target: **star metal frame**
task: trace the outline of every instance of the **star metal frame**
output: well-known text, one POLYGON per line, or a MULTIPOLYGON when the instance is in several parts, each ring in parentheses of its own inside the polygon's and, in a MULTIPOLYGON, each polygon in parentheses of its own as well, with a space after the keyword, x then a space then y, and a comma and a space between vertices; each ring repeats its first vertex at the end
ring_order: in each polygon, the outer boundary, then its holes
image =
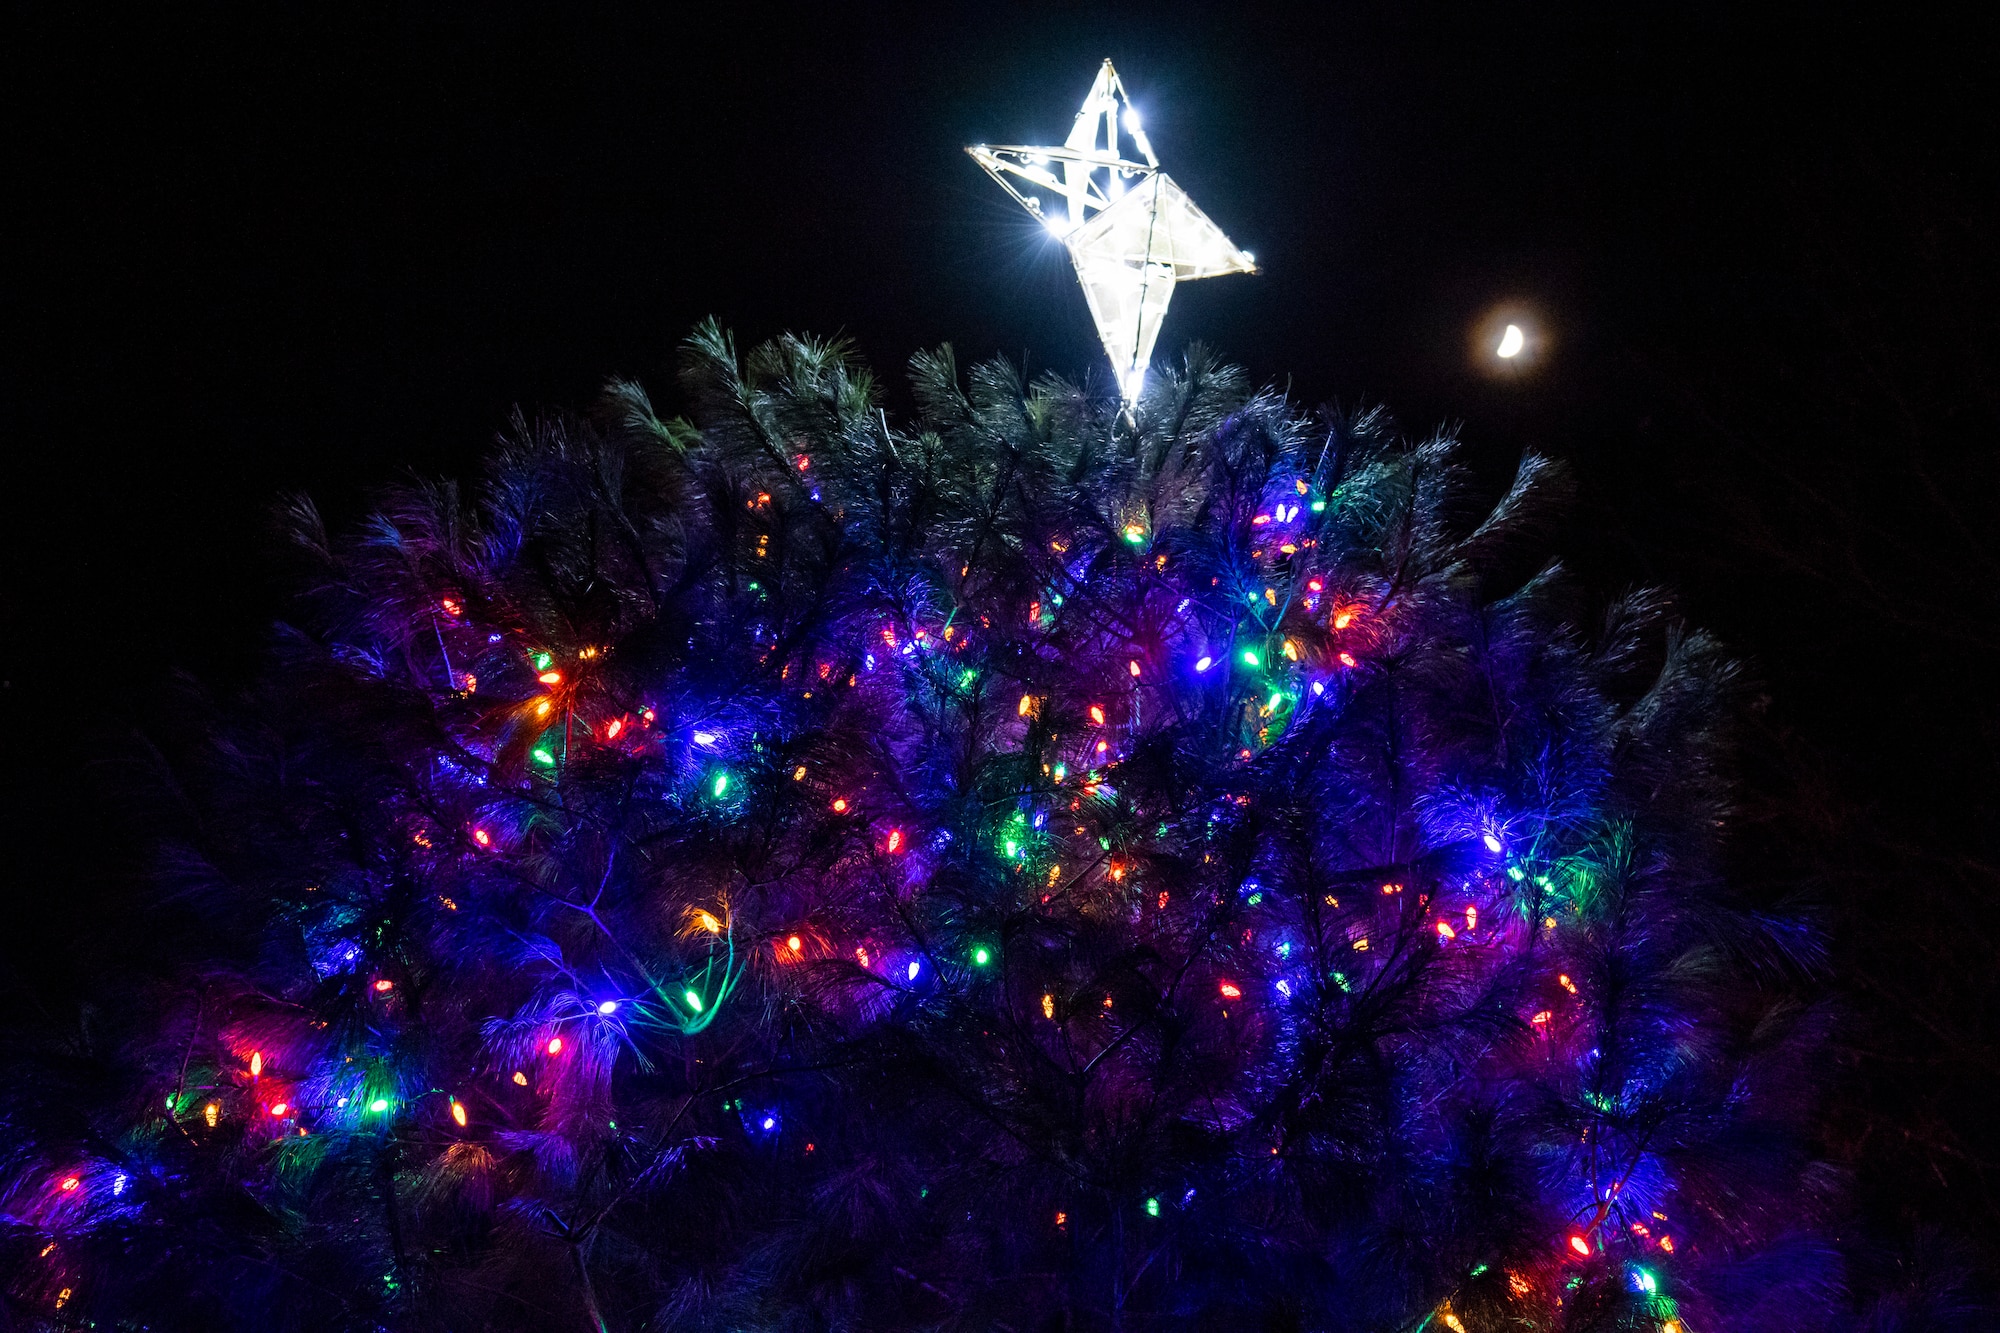
POLYGON ((1161 167, 1110 59, 1105 59, 1062 147, 971 145, 965 150, 1018 202, 1065 244, 1125 401, 1136 402, 1176 282, 1258 270, 1252 254, 1237 247, 1161 167), (1121 126, 1141 160, 1120 156, 1121 126), (1017 180, 1049 193, 1054 203, 1023 189, 1017 180))

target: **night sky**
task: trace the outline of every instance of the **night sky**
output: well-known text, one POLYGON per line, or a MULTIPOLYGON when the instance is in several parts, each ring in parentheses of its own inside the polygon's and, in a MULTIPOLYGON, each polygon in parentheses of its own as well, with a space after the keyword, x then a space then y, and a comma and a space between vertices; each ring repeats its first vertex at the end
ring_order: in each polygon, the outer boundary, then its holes
POLYGON ((1740 653, 1763 695, 1746 805, 1767 837, 1745 866, 1828 923, 1831 995, 1853 1037, 1831 1079, 1859 1090, 1830 1116, 1829 1142, 1902 1208, 1993 1231, 1996 1141, 1966 1105, 2000 1065, 1992 972, 2000 847, 1990 658, 2000 649, 1994 31, 1884 9, 1774 15, 1511 5, 1264 11, 934 6, 922 14, 638 5, 621 15, 400 12, 17 19, 9 159, 6 658, 12 927, 0 945, 9 1002, 73 1005, 132 880, 101 771, 174 717, 176 671, 224 695, 249 677, 286 598, 268 515, 284 494, 309 491, 337 524, 355 520, 372 490, 411 473, 467 476, 509 413, 583 408, 608 376, 637 376, 671 409, 675 344, 711 313, 748 344, 786 330, 850 336, 900 398, 903 360, 935 343, 1078 374, 1102 360, 1067 261, 960 149, 969 142, 1059 142, 1101 58, 1114 59, 1165 166, 1266 272, 1181 288, 1158 355, 1201 339, 1305 404, 1386 405, 1410 434, 1454 426, 1498 483, 1526 447, 1569 460, 1582 492, 1572 525, 1552 540, 1592 592, 1663 582, 1740 653), (1502 301, 1537 310, 1552 341, 1535 373, 1495 379, 1468 352, 1469 331, 1502 301))

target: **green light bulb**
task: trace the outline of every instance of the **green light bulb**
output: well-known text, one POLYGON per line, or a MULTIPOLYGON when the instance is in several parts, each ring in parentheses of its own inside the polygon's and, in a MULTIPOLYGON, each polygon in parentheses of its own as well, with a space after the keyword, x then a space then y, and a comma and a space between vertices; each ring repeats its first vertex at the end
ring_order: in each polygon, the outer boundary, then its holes
POLYGON ((552 765, 555 761, 551 752, 542 748, 538 748, 533 751, 533 759, 544 765, 552 765))
POLYGON ((973 954, 973 960, 975 965, 983 967, 989 964, 991 959, 991 952, 983 946, 976 949, 973 954))
POLYGON ((1160 1213, 1160 1205, 1157 1197, 1149 1197, 1146 1201, 1145 1205, 1147 1214, 1152 1217, 1158 1217, 1160 1213))
POLYGON ((1246 649, 1242 654, 1242 658, 1245 664, 1254 667, 1259 665, 1260 659, 1255 651, 1246 649))
POLYGON ((716 776, 713 783, 712 790, 715 797, 720 798, 724 795, 729 785, 730 779, 728 773, 721 773, 716 776))
POLYGON ((690 1009, 697 1013, 703 1012, 704 1007, 703 1000, 699 993, 692 989, 687 989, 683 997, 690 1009))
POLYGON ((377 1113, 386 1112, 389 1108, 390 1102, 384 1098, 377 1098, 370 1105, 370 1111, 377 1113))

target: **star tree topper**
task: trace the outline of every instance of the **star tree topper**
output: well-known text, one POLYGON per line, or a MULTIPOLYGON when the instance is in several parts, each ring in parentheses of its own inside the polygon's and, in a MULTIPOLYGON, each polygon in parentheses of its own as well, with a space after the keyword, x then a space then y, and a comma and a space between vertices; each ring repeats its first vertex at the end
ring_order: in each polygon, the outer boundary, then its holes
POLYGON ((1065 244, 1125 399, 1136 400, 1176 282, 1257 270, 1252 255, 1238 248, 1163 170, 1109 58, 1103 62, 1063 147, 972 145, 965 150, 1008 192, 1065 244), (1143 161, 1128 160, 1119 154, 1120 125, 1143 161), (1047 192, 1049 200, 1024 190, 1017 180, 1047 192))

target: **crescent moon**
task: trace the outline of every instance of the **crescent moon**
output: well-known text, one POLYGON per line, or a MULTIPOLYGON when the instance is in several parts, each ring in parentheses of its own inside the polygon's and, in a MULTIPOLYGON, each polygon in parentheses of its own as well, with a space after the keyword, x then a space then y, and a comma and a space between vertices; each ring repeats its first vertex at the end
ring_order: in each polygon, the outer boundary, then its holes
POLYGON ((1502 338, 1496 351, 1497 356, 1504 359, 1513 358, 1523 350, 1525 339, 1523 332, 1519 326, 1509 323, 1505 328, 1502 338))

